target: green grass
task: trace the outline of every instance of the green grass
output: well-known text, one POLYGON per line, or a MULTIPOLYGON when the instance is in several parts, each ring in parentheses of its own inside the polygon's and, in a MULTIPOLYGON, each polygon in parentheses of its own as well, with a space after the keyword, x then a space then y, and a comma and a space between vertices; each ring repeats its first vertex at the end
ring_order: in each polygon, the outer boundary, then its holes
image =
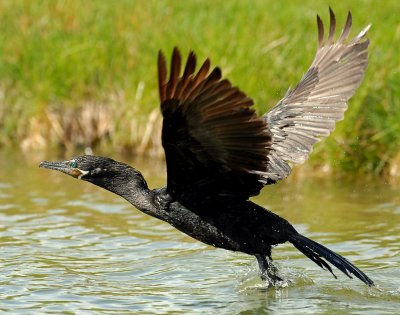
MULTIPOLYGON (((212 63, 221 67, 225 76, 255 100, 259 112, 263 113, 280 99, 290 85, 295 85, 312 61, 315 52, 317 36, 315 15, 319 14, 327 24, 329 1, 212 1, 77 1, 26 1, 4 0, 0 2, 0 146, 19 146, 30 149, 48 146, 102 145, 128 149, 132 152, 154 151, 160 153, 159 146, 159 127, 149 128, 147 118, 158 106, 156 74, 156 58, 159 48, 169 54, 176 44, 185 55, 192 48, 200 59, 211 57, 212 63), (81 117, 87 103, 101 106, 104 114, 93 121, 81 117), (105 131, 83 137, 79 134, 88 124, 108 124, 105 131), (141 139, 146 132, 152 135, 145 144, 141 139)), ((366 1, 336 2, 333 8, 341 27, 349 9, 353 14, 353 35, 369 23, 373 24, 370 34, 370 64, 364 81, 351 102, 345 119, 329 139, 315 148, 311 163, 315 166, 329 165, 331 169, 349 172, 371 172, 379 174, 389 171, 394 162, 399 160, 400 136, 400 59, 400 24, 398 18, 399 1, 366 1)), ((152 114, 156 126, 161 118, 152 114)))

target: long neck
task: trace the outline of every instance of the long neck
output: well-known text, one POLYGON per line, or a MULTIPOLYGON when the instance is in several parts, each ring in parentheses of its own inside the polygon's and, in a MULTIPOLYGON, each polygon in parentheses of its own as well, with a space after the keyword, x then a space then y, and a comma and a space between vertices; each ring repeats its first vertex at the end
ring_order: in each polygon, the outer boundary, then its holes
POLYGON ((125 199, 138 209, 147 214, 154 216, 158 209, 157 205, 155 204, 152 192, 148 187, 146 182, 140 172, 130 167, 125 167, 124 169, 114 174, 112 178, 108 177, 101 181, 93 181, 93 183, 110 191, 124 198, 125 199))
POLYGON ((145 213, 151 215, 157 211, 153 196, 152 197, 152 192, 148 187, 146 182, 143 177, 140 173, 136 173, 134 176, 130 176, 122 189, 119 190, 118 194, 129 202, 135 207, 145 213))
POLYGON ((135 169, 123 163, 120 163, 116 166, 110 167, 108 171, 108 176, 99 177, 92 179, 85 179, 90 182, 122 197, 132 204, 135 207, 141 211, 149 215, 168 222, 170 216, 167 204, 170 204, 170 196, 166 193, 165 189, 160 189, 150 190, 142 174, 135 169))
POLYGON ((145 213, 150 214, 156 210, 154 202, 152 196, 151 191, 148 187, 146 182, 142 185, 138 186, 138 182, 129 182, 126 187, 126 189, 119 195, 132 204, 135 207, 145 213))
POLYGON ((158 219, 169 222, 170 216, 171 215, 165 207, 165 204, 170 202, 170 196, 166 194, 164 189, 150 190, 147 185, 146 181, 141 177, 144 180, 140 181, 132 181, 126 186, 129 188, 122 193, 120 195, 138 209, 143 212, 158 219))

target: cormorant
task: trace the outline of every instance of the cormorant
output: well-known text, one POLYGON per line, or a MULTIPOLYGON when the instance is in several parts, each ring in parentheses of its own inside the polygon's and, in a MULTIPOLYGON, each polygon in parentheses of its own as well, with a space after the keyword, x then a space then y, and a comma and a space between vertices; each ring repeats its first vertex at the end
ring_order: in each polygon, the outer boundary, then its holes
POLYGON ((324 41, 324 28, 321 19, 317 15, 318 37, 318 48, 313 63, 294 89, 290 89, 279 103, 260 118, 252 107, 253 101, 221 75, 221 70, 217 67, 210 71, 210 60, 206 59, 196 73, 196 55, 191 51, 181 74, 181 55, 177 48, 173 49, 170 74, 168 79, 166 60, 161 50, 158 56, 158 79, 163 119, 162 138, 167 167, 167 186, 162 188, 151 190, 140 172, 128 165, 105 157, 86 155, 61 162, 41 162, 40 167, 57 170, 104 188, 124 198, 137 208, 147 214, 167 222, 179 230, 196 239, 210 245, 229 250, 242 252, 256 257, 263 278, 269 277, 274 282, 281 279, 274 273, 271 263, 271 247, 288 241, 315 263, 335 276, 328 262, 350 277, 354 275, 370 287, 374 282, 346 259, 314 241, 298 233, 288 221, 249 200, 251 196, 256 196, 265 185, 273 184, 287 177, 291 171, 290 163, 302 163, 308 158, 313 146, 321 136, 328 136, 337 121, 342 120, 347 106, 347 102, 361 82, 368 62, 368 40, 364 38, 370 26, 365 27, 353 40, 347 41, 353 18, 349 11, 344 28, 338 40, 334 41, 336 25, 335 15, 330 8, 330 25, 328 39, 324 41))

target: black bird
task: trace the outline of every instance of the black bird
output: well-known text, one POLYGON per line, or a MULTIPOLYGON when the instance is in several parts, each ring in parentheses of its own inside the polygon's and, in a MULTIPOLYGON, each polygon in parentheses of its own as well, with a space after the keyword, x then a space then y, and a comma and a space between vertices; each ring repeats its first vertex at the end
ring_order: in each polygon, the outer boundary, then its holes
POLYGON ((302 163, 307 159, 319 137, 328 135, 334 129, 336 121, 342 120, 349 99, 361 82, 367 65, 369 41, 364 39, 369 27, 364 28, 353 40, 346 41, 353 21, 349 11, 343 31, 338 40, 334 41, 336 22, 334 13, 330 9, 330 25, 328 37, 324 42, 324 28, 321 19, 317 16, 318 34, 318 48, 312 65, 294 89, 288 91, 282 100, 270 111, 260 118, 252 107, 253 101, 221 75, 221 70, 217 67, 210 71, 210 62, 207 58, 196 73, 196 57, 193 51, 189 53, 184 70, 181 74, 181 55, 177 48, 173 49, 170 74, 168 79, 165 56, 160 52, 158 56, 158 80, 163 118, 162 141, 165 152, 167 168, 167 186, 162 188, 151 190, 140 172, 128 165, 108 158, 86 155, 62 162, 41 162, 40 167, 57 170, 104 188, 124 198, 137 208, 147 214, 167 222, 179 230, 196 239, 210 245, 229 250, 242 252, 256 257, 263 277, 275 281, 280 280, 270 263, 272 246, 290 241, 297 249, 322 268, 328 270, 335 276, 328 262, 350 277, 354 275, 369 286, 373 285, 373 281, 346 259, 323 246, 299 234, 287 220, 248 200, 252 196, 258 195, 264 185, 273 184, 287 177, 291 171, 290 163, 302 163))

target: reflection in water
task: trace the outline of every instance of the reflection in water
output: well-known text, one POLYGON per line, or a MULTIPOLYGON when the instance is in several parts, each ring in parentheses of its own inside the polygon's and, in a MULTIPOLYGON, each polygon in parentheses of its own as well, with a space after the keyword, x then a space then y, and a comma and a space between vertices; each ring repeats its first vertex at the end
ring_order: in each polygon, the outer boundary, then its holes
MULTIPOLYGON (((399 243, 400 239, 400 200, 396 188, 370 182, 359 184, 328 180, 287 181, 273 187, 265 188, 262 195, 254 199, 259 203, 287 218, 303 233, 348 258, 361 268, 378 284, 378 288, 368 288, 358 281, 353 281, 340 274, 337 281, 287 244, 274 248, 273 255, 280 270, 289 283, 286 287, 267 289, 258 276, 258 269, 253 258, 242 254, 214 249, 193 240, 166 224, 139 212, 122 199, 98 188, 58 174, 39 170, 34 162, 30 163, 13 155, 3 153, 0 157, 0 237, 1 246, 0 265, 0 311, 33 314, 48 312, 80 311, 85 314, 136 312, 141 313, 194 313, 219 314, 256 313, 268 310, 280 314, 346 312, 372 314, 397 311, 400 301, 399 243)), ((161 166, 138 165, 144 172, 152 187, 162 185, 164 172, 161 166)))

